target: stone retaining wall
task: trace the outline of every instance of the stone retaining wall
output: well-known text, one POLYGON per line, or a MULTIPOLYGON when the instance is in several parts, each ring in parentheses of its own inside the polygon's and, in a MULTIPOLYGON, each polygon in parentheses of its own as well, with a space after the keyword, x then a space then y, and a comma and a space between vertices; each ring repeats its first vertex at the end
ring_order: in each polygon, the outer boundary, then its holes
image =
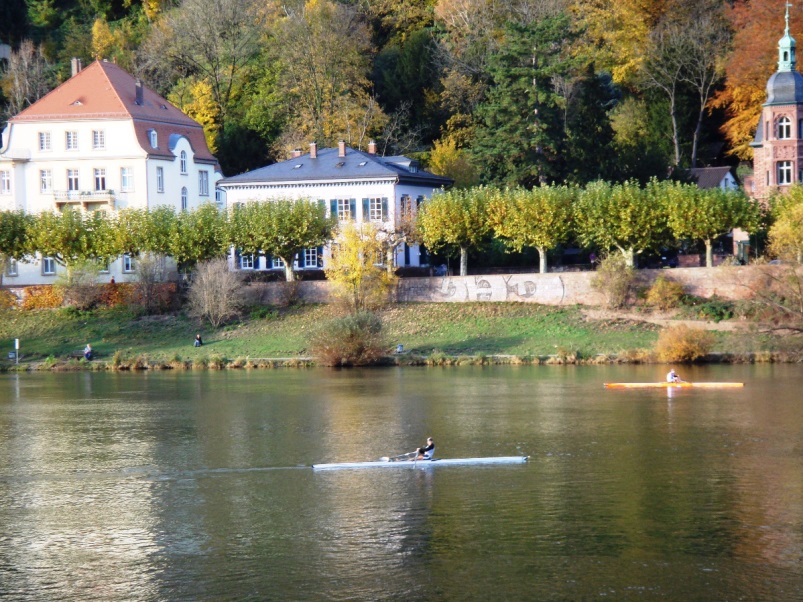
MULTIPOLYGON (((591 287, 594 271, 581 272, 556 272, 544 274, 532 273, 493 275, 452 276, 421 278, 404 278, 399 280, 396 293, 398 302, 526 302, 550 305, 600 305, 605 303, 605 296, 591 287)), ((637 286, 647 288, 660 275, 681 283, 689 294, 706 298, 714 296, 729 300, 749 299, 757 287, 761 287, 768 271, 778 271, 778 266, 725 266, 713 268, 683 268, 637 271, 637 286)), ((297 284, 298 296, 306 301, 316 303, 329 302, 329 284, 325 281, 302 281, 297 284)), ((251 286, 262 287, 254 291, 263 302, 274 303, 280 302, 283 283, 268 283, 251 286)))

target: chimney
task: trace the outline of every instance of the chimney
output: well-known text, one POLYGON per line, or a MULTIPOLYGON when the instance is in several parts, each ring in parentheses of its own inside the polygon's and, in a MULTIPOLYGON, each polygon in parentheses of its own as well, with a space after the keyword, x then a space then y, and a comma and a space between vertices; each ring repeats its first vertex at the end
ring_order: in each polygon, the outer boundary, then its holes
POLYGON ((82 63, 81 59, 77 58, 71 58, 71 75, 74 76, 81 72, 82 68, 82 63))
POLYGON ((301 156, 301 154, 302 154, 300 149, 293 149, 291 152, 291 158, 297 158, 301 156))
POLYGON ((141 79, 137 78, 135 82, 135 90, 136 94, 135 103, 140 106, 144 104, 144 94, 143 85, 141 79))
POLYGON ((374 140, 370 140, 368 144, 368 153, 372 155, 376 155, 377 148, 376 144, 374 140))
POLYGON ((341 139, 338 143, 338 157, 345 157, 346 153, 346 148, 345 141, 341 139))
POLYGON ((312 142, 311 144, 310 142, 310 158, 313 159, 317 159, 317 144, 316 142, 312 142))

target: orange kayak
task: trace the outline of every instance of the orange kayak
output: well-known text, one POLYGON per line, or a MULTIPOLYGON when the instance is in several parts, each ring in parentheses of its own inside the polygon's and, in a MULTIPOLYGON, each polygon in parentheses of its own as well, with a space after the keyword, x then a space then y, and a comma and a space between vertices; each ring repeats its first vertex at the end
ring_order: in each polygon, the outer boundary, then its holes
POLYGON ((644 383, 604 383, 604 388, 688 388, 692 387, 699 388, 739 388, 744 386, 744 383, 736 382, 677 382, 673 383, 667 382, 646 382, 644 383))

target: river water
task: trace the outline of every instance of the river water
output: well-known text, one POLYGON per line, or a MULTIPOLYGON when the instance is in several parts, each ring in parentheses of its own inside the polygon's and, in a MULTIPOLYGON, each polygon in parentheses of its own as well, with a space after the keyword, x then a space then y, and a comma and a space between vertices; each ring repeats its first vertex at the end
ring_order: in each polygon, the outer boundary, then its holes
POLYGON ((803 591, 803 371, 792 365, 694 367, 681 370, 687 380, 742 381, 744 390, 603 390, 603 381, 659 381, 667 368, 651 366, 414 368, 334 371, 321 369, 127 374, 88 373, 0 375, 0 599, 12 600, 801 600, 803 591), (413 449, 431 434, 439 457, 530 455, 524 465, 313 471, 311 463, 368 460, 413 449))

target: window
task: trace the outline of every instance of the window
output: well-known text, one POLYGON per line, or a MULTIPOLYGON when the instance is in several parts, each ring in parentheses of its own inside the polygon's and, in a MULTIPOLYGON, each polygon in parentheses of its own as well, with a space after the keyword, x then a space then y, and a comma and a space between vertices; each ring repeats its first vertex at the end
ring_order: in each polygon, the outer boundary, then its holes
POLYGON ((12 277, 18 276, 18 265, 16 260, 12 258, 7 259, 5 275, 12 277))
POLYGON ((128 167, 122 167, 121 170, 121 184, 120 189, 124 192, 130 192, 134 190, 133 176, 133 172, 132 168, 128 167))
POLYGON ((240 269, 254 269, 254 254, 246 254, 240 256, 240 269))
POLYGON ((40 170, 40 192, 46 193, 47 192, 51 192, 52 188, 52 174, 51 170, 40 170))
POLYGON ((99 150, 105 148, 105 132, 102 130, 92 130, 92 146, 93 150, 99 150))
POLYGON ((124 254, 122 258, 122 268, 124 273, 131 273, 135 271, 135 265, 133 257, 129 254, 124 254))
POLYGON ((791 138, 791 121, 788 117, 784 116, 779 119, 777 125, 777 135, 778 139, 787 139, 791 138))
POLYGON ((225 200, 222 189, 216 189, 215 192, 215 197, 217 206, 221 209, 225 206, 225 200))
POLYGON ((787 185, 792 183, 792 161, 781 161, 777 163, 777 185, 787 185))
POLYGON ((11 194, 11 176, 10 172, 6 170, 2 170, 0 173, 0 194, 11 194))
POLYGON ((162 167, 156 167, 156 180, 157 192, 162 193, 165 191, 164 184, 164 172, 162 167))
POLYGON ((158 148, 158 138, 156 130, 148 130, 148 134, 149 140, 151 147, 155 149, 158 148))
POLYGON ((209 176, 208 171, 203 170, 199 172, 199 195, 204 196, 209 196, 209 176))
POLYGON ((98 267, 100 273, 109 273, 110 269, 109 260, 107 259, 97 259, 97 263, 98 267))
POLYGON ((351 206, 349 199, 339 199, 335 202, 337 203, 336 207, 337 217, 339 221, 346 221, 352 219, 351 206))
POLYGON ((105 169, 101 168, 95 168, 94 171, 94 191, 103 191, 107 190, 106 185, 106 178, 105 169))
POLYGON ((65 134, 66 139, 65 142, 65 146, 66 150, 78 150, 78 133, 75 131, 67 131, 65 134))
POLYGON ((280 258, 276 257, 272 259, 272 268, 275 269, 283 269, 285 268, 285 264, 283 260, 280 258))
POLYGON ((387 204, 382 198, 370 198, 368 207, 369 211, 368 219, 371 221, 385 221, 385 216, 387 204))
POLYGON ((314 267, 320 267, 318 261, 319 257, 317 248, 310 248, 304 250, 304 265, 309 268, 314 267))
POLYGON ((186 187, 182 187, 181 192, 181 210, 183 211, 187 211, 188 207, 188 194, 187 189, 186 187))
POLYGON ((38 136, 39 142, 39 151, 51 151, 51 139, 50 132, 39 132, 38 136))
POLYGON ((67 187, 68 191, 79 191, 79 171, 76 169, 67 169, 67 187))
POLYGON ((42 262, 42 275, 54 275, 56 272, 56 267, 54 258, 50 257, 43 257, 42 262))
POLYGON ((187 174, 187 156, 185 151, 181 151, 180 156, 180 173, 183 174, 187 174))

